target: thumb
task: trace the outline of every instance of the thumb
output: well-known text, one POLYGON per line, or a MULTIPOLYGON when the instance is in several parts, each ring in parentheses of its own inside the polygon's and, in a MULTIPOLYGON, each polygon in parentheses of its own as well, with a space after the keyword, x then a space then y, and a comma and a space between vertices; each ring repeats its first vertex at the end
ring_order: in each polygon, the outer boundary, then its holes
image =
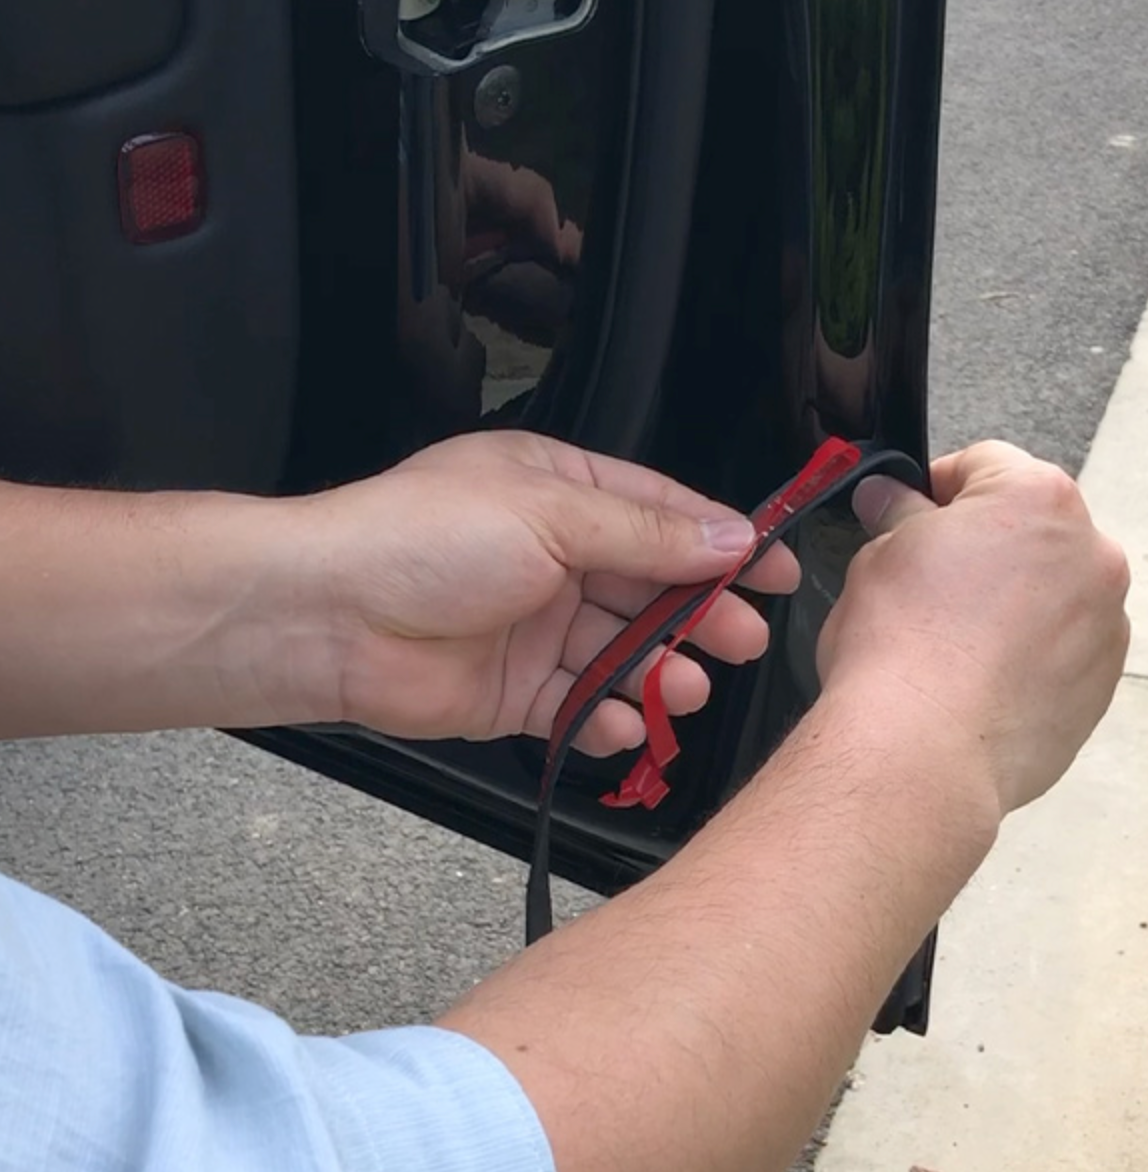
POLYGON ((548 527, 566 565, 581 571, 600 571, 667 584, 699 582, 725 573, 752 544, 755 533, 752 522, 732 511, 723 514, 716 506, 713 519, 699 519, 678 511, 649 505, 594 488, 573 486, 554 510, 548 527))
POLYGON ((892 477, 878 475, 867 478, 860 482, 854 492, 852 503, 855 514, 870 535, 874 537, 894 530, 914 516, 934 511, 937 507, 929 498, 892 477))

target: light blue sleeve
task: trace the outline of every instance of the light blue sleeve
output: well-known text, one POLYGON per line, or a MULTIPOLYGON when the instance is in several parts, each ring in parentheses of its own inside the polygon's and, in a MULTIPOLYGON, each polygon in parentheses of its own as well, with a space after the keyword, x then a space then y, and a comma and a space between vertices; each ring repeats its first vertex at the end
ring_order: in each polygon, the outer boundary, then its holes
POLYGON ((282 1019, 255 1005, 220 994, 182 990, 168 983, 79 914, 9 879, 0 876, 0 1172, 410 1172, 554 1172, 546 1135, 520 1086, 493 1054, 461 1035, 430 1026, 361 1033, 337 1039, 298 1036, 282 1019))

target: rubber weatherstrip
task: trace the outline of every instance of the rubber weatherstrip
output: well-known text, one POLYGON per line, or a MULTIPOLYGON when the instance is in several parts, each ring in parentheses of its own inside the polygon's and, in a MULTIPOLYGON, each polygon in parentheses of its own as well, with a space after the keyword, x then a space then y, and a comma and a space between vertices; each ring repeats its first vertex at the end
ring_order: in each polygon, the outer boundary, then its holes
MULTIPOLYGON (((665 655, 689 634, 716 599, 810 513, 870 474, 891 475, 916 488, 927 487, 920 466, 906 453, 832 438, 822 444, 802 470, 750 514, 758 536, 741 561, 723 579, 667 589, 628 624, 579 675, 559 709, 553 726, 540 785, 538 814, 526 896, 526 937, 528 945, 551 931, 553 922, 549 876, 550 830, 555 789, 568 752, 594 710, 646 656, 663 646, 665 655)), ((678 751, 660 695, 660 661, 647 677, 643 693, 648 732, 646 750, 618 793, 602 800, 612 806, 643 804, 652 809, 667 791, 660 772, 678 751)))

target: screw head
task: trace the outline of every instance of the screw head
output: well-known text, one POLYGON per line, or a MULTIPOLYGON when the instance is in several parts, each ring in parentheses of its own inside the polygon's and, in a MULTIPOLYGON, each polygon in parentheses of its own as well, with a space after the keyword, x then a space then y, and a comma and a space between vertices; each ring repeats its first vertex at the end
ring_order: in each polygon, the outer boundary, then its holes
POLYGON ((479 82, 475 90, 474 107, 476 120, 483 129, 493 129, 506 123, 517 112, 521 96, 521 78, 518 69, 509 65, 500 65, 489 70, 479 82))

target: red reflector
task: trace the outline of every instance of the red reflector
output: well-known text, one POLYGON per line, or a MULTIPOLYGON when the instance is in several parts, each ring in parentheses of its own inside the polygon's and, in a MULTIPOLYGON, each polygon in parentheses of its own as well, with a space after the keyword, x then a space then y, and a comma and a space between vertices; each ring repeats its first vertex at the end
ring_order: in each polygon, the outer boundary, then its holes
POLYGON ((203 172, 200 143, 193 135, 180 132, 141 135, 126 142, 121 149, 118 162, 118 177, 121 219, 124 233, 133 244, 148 244, 181 236, 195 229, 203 219, 205 202, 205 177, 203 172))

